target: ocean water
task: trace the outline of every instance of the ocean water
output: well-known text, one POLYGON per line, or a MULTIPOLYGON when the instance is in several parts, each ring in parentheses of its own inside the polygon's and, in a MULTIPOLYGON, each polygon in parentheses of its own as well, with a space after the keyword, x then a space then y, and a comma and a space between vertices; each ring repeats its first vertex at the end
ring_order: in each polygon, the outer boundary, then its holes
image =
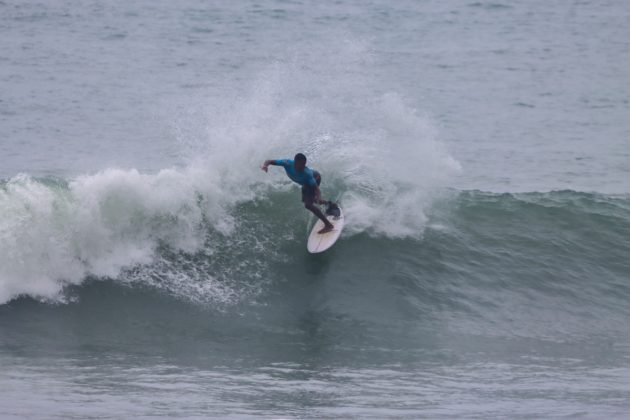
POLYGON ((0 4, 0 419, 43 418, 628 418, 630 411, 630 3, 622 0, 600 1, 293 1, 34 1, 2 0, 0 4), (264 159, 290 157, 300 150, 323 175, 322 193, 342 203, 347 219, 345 232, 332 250, 318 256, 306 253, 306 237, 313 220, 301 206, 299 190, 275 167, 267 175, 258 169, 264 159))

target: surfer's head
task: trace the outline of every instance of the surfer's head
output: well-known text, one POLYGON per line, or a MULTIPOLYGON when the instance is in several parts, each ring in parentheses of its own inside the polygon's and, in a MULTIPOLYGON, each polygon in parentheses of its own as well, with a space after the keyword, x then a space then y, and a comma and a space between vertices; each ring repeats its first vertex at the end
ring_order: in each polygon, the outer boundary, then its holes
POLYGON ((294 167, 296 171, 303 171, 306 165, 307 159, 305 155, 301 153, 297 153, 294 157, 294 167))

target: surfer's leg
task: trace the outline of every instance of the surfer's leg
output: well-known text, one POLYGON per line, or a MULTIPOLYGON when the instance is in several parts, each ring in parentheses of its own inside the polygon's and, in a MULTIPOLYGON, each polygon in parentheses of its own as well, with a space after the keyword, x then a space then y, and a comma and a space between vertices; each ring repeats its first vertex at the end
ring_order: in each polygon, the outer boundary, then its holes
POLYGON ((328 231, 332 230, 334 226, 330 223, 326 217, 319 208, 315 204, 316 197, 315 196, 315 191, 307 188, 302 188, 302 200, 306 209, 307 209, 317 216, 324 223, 325 227, 320 232, 324 231, 328 231))
MULTIPOLYGON (((315 201, 317 204, 330 206, 332 208, 336 208, 337 204, 331 201, 325 200, 320 197, 317 197, 317 201, 316 199, 315 201)), ((314 177, 316 181, 318 186, 322 185, 321 184, 322 179, 321 175, 318 171, 314 171, 314 177)))
POLYGON ((305 202, 304 206, 307 209, 317 216, 325 225, 325 229, 332 230, 333 226, 319 208, 311 202, 309 203, 305 202))

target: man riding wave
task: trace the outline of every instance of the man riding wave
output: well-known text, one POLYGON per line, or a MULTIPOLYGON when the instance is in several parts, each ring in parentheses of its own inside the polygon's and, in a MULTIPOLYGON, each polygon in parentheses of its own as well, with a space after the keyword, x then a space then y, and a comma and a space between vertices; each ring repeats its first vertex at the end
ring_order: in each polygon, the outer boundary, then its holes
POLYGON ((305 208, 309 210, 319 218, 326 225, 317 233, 322 234, 332 231, 334 227, 322 212, 315 204, 325 204, 333 208, 337 206, 334 202, 321 199, 321 192, 319 188, 321 181, 321 177, 320 173, 306 166, 307 159, 305 155, 301 153, 297 153, 293 160, 289 159, 266 160, 261 167, 263 171, 268 172, 268 165, 278 166, 282 166, 290 179, 302 186, 302 200, 305 208))

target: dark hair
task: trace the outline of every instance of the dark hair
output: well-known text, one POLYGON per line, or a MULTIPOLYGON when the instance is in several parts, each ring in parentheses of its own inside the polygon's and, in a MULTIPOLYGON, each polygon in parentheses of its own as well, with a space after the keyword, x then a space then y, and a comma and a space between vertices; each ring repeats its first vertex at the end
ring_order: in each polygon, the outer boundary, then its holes
POLYGON ((297 153, 294 157, 294 160, 298 162, 302 162, 306 163, 307 159, 305 155, 301 153, 297 153))

